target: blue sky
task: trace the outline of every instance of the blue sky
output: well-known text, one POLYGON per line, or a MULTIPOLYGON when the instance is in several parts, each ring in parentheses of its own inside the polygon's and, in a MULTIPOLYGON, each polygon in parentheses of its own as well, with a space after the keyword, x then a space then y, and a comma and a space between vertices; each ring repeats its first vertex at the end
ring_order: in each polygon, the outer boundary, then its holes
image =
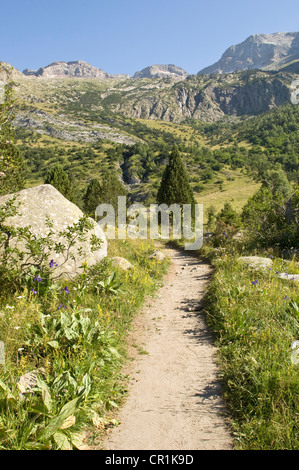
POLYGON ((193 74, 218 60, 222 54, 230 45, 239 43, 252 34, 291 31, 299 31, 299 0, 270 1, 256 0, 249 1, 189 0, 50 0, 10 0, 6 2, 2 0, 0 7, 0 60, 10 63, 20 70, 27 68, 35 69, 57 60, 84 60, 112 74, 123 73, 133 75, 136 71, 153 64, 175 64, 193 74))

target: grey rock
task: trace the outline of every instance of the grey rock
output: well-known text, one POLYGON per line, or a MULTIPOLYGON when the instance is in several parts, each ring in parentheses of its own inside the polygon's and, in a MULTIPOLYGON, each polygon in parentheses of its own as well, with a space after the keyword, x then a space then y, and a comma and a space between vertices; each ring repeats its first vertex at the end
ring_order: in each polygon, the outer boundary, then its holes
POLYGON ((164 65, 159 65, 155 64, 135 73, 133 77, 134 78, 169 78, 178 80, 182 80, 188 76, 188 73, 183 69, 172 64, 164 65))
POLYGON ((281 279, 288 280, 292 281, 299 282, 299 275, 297 274, 280 273, 279 275, 278 273, 278 277, 281 279))
POLYGON ((273 263, 271 259, 269 258, 260 257, 256 256, 249 256, 247 257, 240 257, 239 256, 238 261, 244 263, 253 268, 259 269, 262 268, 269 268, 271 267, 273 263))
POLYGON ((22 396, 28 393, 32 393, 34 391, 37 384, 37 380, 39 376, 41 376, 45 374, 45 370, 44 368, 41 368, 28 372, 21 376, 17 384, 20 391, 20 396, 22 399, 22 396))
POLYGON ((256 34, 249 37, 244 41, 236 45, 229 47, 224 53, 218 62, 201 70, 198 74, 229 73, 240 70, 251 69, 255 69, 274 70, 299 58, 299 32, 280 32, 272 34, 256 34))
POLYGON ((22 73, 27 76, 32 76, 46 78, 89 78, 106 79, 114 77, 107 73, 102 70, 91 65, 86 62, 82 61, 75 61, 69 62, 57 61, 45 67, 41 67, 41 68, 37 70, 33 70, 25 69, 22 73))
POLYGON ((158 261, 163 261, 166 257, 166 256, 162 251, 158 250, 156 251, 151 255, 150 256, 151 260, 153 258, 157 260, 158 261))
POLYGON ((112 257, 111 259, 113 265, 118 267, 126 271, 126 270, 131 269, 134 267, 129 261, 124 258, 120 257, 112 257))
MULTIPOLYGON (((6 224, 16 227, 25 227, 30 226, 31 233, 37 237, 46 237, 49 232, 46 222, 47 215, 51 219, 53 226, 52 230, 54 231, 53 240, 65 244, 65 240, 58 233, 77 222, 83 217, 83 213, 77 206, 66 199, 60 192, 50 185, 45 184, 38 186, 23 190, 15 194, 18 214, 6 220, 6 224)), ((86 262, 91 265, 101 262, 107 255, 107 243, 106 238, 101 228, 93 219, 89 219, 94 227, 86 233, 85 241, 77 241, 70 251, 74 258, 66 258, 65 254, 50 253, 49 260, 53 259, 58 265, 54 272, 55 276, 65 273, 71 276, 80 273, 82 262, 86 262), (100 248, 95 251, 91 250, 91 238, 93 235, 97 236, 101 242, 100 248), (79 248, 82 248, 82 254, 79 253, 79 248)), ((7 200, 12 198, 13 194, 0 197, 0 206, 4 205, 7 200)), ((18 246, 23 252, 24 246, 18 246)))

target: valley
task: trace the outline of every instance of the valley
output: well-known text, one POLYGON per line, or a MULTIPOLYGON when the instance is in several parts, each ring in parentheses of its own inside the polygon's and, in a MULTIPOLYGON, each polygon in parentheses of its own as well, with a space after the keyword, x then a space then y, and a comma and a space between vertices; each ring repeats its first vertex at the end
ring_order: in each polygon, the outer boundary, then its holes
MULTIPOLYGON (((0 61, 0 88, 4 90, 0 113, 0 367, 0 449, 25 450, 182 449, 298 450, 298 392, 299 262, 299 106, 290 98, 299 81, 299 33, 255 34, 225 51, 220 60, 193 75, 173 64, 154 64, 129 75, 121 73, 111 74, 84 61, 59 61, 22 72, 0 61), (126 196, 128 204, 140 203, 148 209, 151 204, 204 205, 203 243, 190 253, 181 239, 119 237, 108 239, 96 221, 95 208, 104 203, 116 209, 119 195, 126 196)), ((116 215, 124 224, 132 219, 124 209, 116 215)))

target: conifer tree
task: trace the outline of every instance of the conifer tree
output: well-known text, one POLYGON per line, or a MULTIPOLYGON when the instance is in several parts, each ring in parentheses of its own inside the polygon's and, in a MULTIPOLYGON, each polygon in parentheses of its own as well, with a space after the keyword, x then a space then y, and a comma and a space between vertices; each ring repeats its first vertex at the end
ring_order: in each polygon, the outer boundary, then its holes
POLYGON ((106 171, 101 178, 101 182, 96 179, 92 179, 89 184, 83 197, 84 209, 85 213, 92 217, 94 216, 96 207, 100 204, 111 204, 116 210, 118 205, 118 196, 127 196, 127 191, 126 189, 115 173, 106 171))
POLYGON ((166 204, 169 206, 176 203, 180 205, 187 204, 195 205, 195 201, 192 189, 190 185, 186 169, 179 153, 178 148, 174 146, 169 157, 169 162, 164 171, 157 196, 157 200, 158 204, 166 204))
POLYGON ((45 184, 50 184, 54 187, 66 198, 70 201, 76 203, 76 195, 74 185, 68 173, 64 171, 61 165, 57 165, 49 170, 46 176, 45 180, 45 184))
POLYGON ((94 216, 96 207, 99 205, 101 197, 101 191, 102 189, 99 180, 94 178, 90 182, 87 187, 85 194, 83 197, 83 204, 84 212, 91 217, 94 216))
POLYGON ((101 186, 101 192, 100 203, 111 204, 116 210, 118 203, 118 196, 127 196, 127 191, 123 184, 119 179, 115 173, 110 171, 106 171, 102 176, 101 181, 102 179, 101 186))
POLYGON ((0 195, 13 193, 23 189, 25 180, 26 168, 25 162, 15 144, 15 131, 12 122, 14 118, 14 101, 13 97, 12 86, 10 82, 6 85, 0 82, 1 89, 0 112, 0 195))

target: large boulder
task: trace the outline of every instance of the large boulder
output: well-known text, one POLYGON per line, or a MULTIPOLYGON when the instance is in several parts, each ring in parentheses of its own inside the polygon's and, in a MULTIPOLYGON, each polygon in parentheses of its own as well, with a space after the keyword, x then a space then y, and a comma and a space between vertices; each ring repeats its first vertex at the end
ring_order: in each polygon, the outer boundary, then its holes
MULTIPOLYGON (((5 224, 16 228, 20 228, 29 226, 32 234, 39 238, 46 237, 49 232, 49 228, 46 223, 48 216, 53 224, 52 229, 54 233, 52 237, 55 242, 61 242, 65 245, 67 241, 58 234, 79 221, 84 215, 82 211, 74 204, 69 201, 57 190, 52 186, 48 184, 44 184, 31 188, 22 190, 15 194, 7 195, 0 197, 0 206, 2 206, 10 199, 16 195, 16 205, 18 214, 11 217, 5 220, 5 224)), ((89 266, 97 263, 103 260, 107 255, 107 240, 100 226, 92 219, 87 219, 92 223, 92 228, 86 232, 84 241, 76 241, 70 250, 71 256, 50 251, 48 260, 53 260, 53 269, 56 275, 64 273, 71 275, 77 274, 81 272, 82 262, 87 262, 89 266), (95 235, 101 242, 100 247, 94 251, 92 250, 91 237, 95 235)), ((23 249, 24 245, 19 248, 23 249)))

